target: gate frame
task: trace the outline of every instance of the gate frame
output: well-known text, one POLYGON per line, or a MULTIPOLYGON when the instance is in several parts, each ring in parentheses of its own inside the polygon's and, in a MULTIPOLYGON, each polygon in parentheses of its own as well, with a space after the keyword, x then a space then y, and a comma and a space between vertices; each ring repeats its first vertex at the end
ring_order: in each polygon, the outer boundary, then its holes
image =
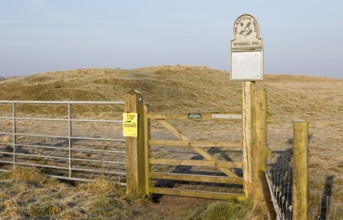
MULTIPOLYGON (((243 150, 243 178, 244 198, 256 197, 258 200, 262 200, 262 185, 260 179, 260 175, 265 169, 265 163, 268 150, 266 140, 267 124, 266 122, 267 118, 266 91, 255 90, 255 82, 244 82, 243 87, 243 150), (244 115, 245 110, 248 114, 244 115)), ((149 196, 153 192, 158 193, 155 189, 151 191, 150 165, 149 161, 150 155, 150 133, 149 129, 150 125, 150 120, 147 106, 144 106, 142 93, 133 89, 126 94, 125 101, 125 113, 138 113, 138 124, 137 129, 138 133, 138 137, 126 137, 127 167, 127 192, 136 194, 149 196)), ((186 196, 196 196, 192 193, 184 193, 174 190, 174 192, 159 192, 162 194, 168 194, 186 196)), ((188 146, 191 142, 181 133, 175 132, 179 139, 187 142, 188 146)), ((206 196, 204 192, 204 198, 212 198, 212 196, 206 196)), ((239 198, 241 195, 237 195, 239 198)))
MULTIPOLYGON (((0 100, 0 105, 8 105, 10 114, 6 116, 0 115, 0 120, 10 120, 12 123, 12 132, 0 131, 0 135, 7 135, 12 137, 11 142, 3 143, 1 141, 0 145, 6 145, 11 146, 13 150, 10 152, 0 152, 0 155, 8 155, 12 156, 12 161, 0 159, 0 165, 4 164, 5 165, 12 166, 12 170, 14 170, 18 167, 27 167, 46 168, 55 170, 68 172, 67 175, 57 175, 50 174, 49 176, 55 178, 76 181, 92 181, 92 178, 77 177, 72 173, 79 172, 84 172, 100 174, 106 174, 117 175, 118 177, 122 177, 126 175, 126 172, 111 171, 111 170, 102 171, 95 169, 81 168, 73 167, 73 161, 94 162, 98 162, 110 164, 120 164, 124 166, 125 162, 118 161, 100 160, 80 158, 75 158, 73 155, 73 145, 72 140, 85 140, 108 141, 123 143, 126 141, 122 138, 104 138, 85 136, 73 136, 73 122, 116 123, 122 123, 122 120, 114 119, 110 120, 106 119, 86 119, 88 118, 79 119, 73 115, 73 105, 109 105, 107 106, 118 105, 124 106, 125 102, 123 101, 49 101, 27 100, 0 100), (17 128, 18 121, 35 121, 50 122, 54 121, 68 123, 66 128, 67 134, 65 135, 52 135, 21 132, 18 133, 17 128), (18 116, 18 105, 37 105, 60 106, 67 107, 67 111, 64 117, 39 117, 28 114, 25 116, 18 116), (63 139, 67 141, 66 147, 49 146, 26 143, 20 143, 17 141, 18 137, 25 137, 52 138, 63 139), (36 148, 46 149, 63 150, 68 152, 68 156, 61 156, 29 153, 23 153, 17 152, 18 147, 28 147, 32 149, 38 149, 36 148), (18 156, 26 158, 56 159, 64 161, 66 166, 50 165, 28 162, 18 162, 18 156)), ((90 149, 89 152, 96 152, 105 153, 107 150, 100 150, 90 149)), ((1 168, 0 172, 10 172, 11 169, 1 168)), ((115 150, 114 153, 125 153, 125 151, 119 150, 115 150)), ((127 184, 118 181, 117 185, 125 185, 127 184)))
MULTIPOLYGON (((236 174, 229 170, 231 168, 242 167, 242 162, 236 162, 216 160, 205 150, 201 147, 224 147, 228 149, 232 148, 236 148, 240 146, 242 142, 216 141, 195 141, 191 140, 169 123, 166 119, 187 120, 188 118, 187 114, 174 114, 148 114, 148 120, 153 119, 157 120, 159 123, 181 140, 153 140, 149 139, 148 146, 153 145, 175 147, 190 147, 205 159, 200 161, 195 160, 169 159, 148 158, 149 164, 172 165, 183 165, 209 167, 215 167, 225 174, 227 176, 201 175, 191 175, 179 173, 163 173, 155 172, 147 174, 150 179, 160 179, 177 180, 201 182, 223 183, 239 185, 243 185, 243 178, 236 175, 236 174)), ((193 197, 216 199, 226 199, 234 197, 238 199, 243 199, 245 195, 234 193, 213 192, 196 190, 174 189, 159 187, 150 187, 146 189, 151 193, 175 195, 193 197)), ((219 113, 202 113, 202 119, 196 119, 199 120, 217 120, 212 118, 212 114, 221 114, 219 113)), ((241 114, 237 112, 232 112, 228 113, 222 113, 231 116, 230 119, 237 119, 241 120, 241 114)))

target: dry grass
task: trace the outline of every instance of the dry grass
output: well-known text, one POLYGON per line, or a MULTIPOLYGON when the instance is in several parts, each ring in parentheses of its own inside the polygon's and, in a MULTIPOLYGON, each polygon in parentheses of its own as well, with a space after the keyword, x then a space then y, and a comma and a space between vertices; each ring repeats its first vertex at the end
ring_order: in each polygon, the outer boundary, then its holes
POLYGON ((47 177, 42 175, 35 169, 29 169, 17 168, 16 170, 2 176, 0 183, 1 189, 0 216, 2 219, 45 218, 68 219, 107 218, 111 218, 118 219, 134 217, 140 202, 142 204, 149 201, 137 199, 133 199, 127 194, 123 188, 104 178, 97 178, 94 182, 77 184, 76 186, 72 186, 47 177))
MULTIPOLYGON (((145 103, 149 104, 151 112, 197 112, 241 110, 241 84, 237 82, 230 82, 228 73, 203 67, 173 66, 165 66, 129 70, 111 69, 84 69, 62 72, 55 72, 24 77, 19 77, 0 81, 0 99, 21 100, 122 100, 126 92, 133 88, 140 90, 144 94, 145 103)), ((343 204, 343 139, 342 135, 343 129, 343 80, 314 77, 283 75, 267 75, 264 82, 257 82, 257 87, 266 89, 268 93, 268 109, 269 113, 268 142, 273 150, 284 150, 291 147, 289 141, 292 137, 292 119, 301 118, 309 121, 311 137, 310 144, 310 189, 313 200, 317 200, 317 195, 324 192, 327 187, 326 180, 330 175, 334 178, 330 186, 333 200, 339 204, 343 204)), ((100 193, 100 197, 90 195, 90 189, 99 187, 114 195, 116 190, 100 181, 99 183, 102 187, 89 185, 79 190, 94 202, 82 203, 83 205, 63 206, 58 203, 51 204, 57 209, 46 208, 45 213, 50 212, 62 218, 83 218, 92 207, 101 207, 114 202, 109 198, 101 197, 105 193, 100 193)), ((27 194, 18 195, 16 190, 27 192, 23 185, 10 185, 6 182, 6 196, 10 198, 5 203, 5 216, 21 216, 27 213, 27 208, 14 196, 10 196, 7 192, 13 190, 15 195, 20 197, 27 194), (26 212, 21 211, 26 208, 26 212)), ((196 131, 193 138, 200 138, 212 136, 232 137, 235 133, 223 127, 207 127, 200 124, 194 127, 196 131)), ((29 108, 21 109, 18 105, 19 111, 25 111, 30 113, 45 112, 49 114, 52 110, 48 108, 39 109, 29 108)), ((123 211, 129 203, 125 195, 117 194, 119 201, 127 201, 116 205, 123 211)), ((113 109, 107 107, 95 110, 95 114, 109 114, 113 109)), ((72 203, 79 200, 78 194, 72 195, 65 192, 69 196, 64 198, 72 203)), ((64 114, 66 110, 60 109, 52 109, 59 114, 64 114)), ((178 128, 190 132, 187 127, 180 124, 178 128)), ((92 112, 80 107, 79 112, 92 112)), ((130 217, 130 211, 123 216, 130 217)), ((47 184, 43 182, 36 183, 36 185, 47 184)), ((0 106, 4 110, 9 106, 0 106)), ((104 217, 101 210, 98 215, 104 217)), ((116 208, 112 214, 118 213, 116 208)), ((31 210, 36 210, 34 205, 31 210)))

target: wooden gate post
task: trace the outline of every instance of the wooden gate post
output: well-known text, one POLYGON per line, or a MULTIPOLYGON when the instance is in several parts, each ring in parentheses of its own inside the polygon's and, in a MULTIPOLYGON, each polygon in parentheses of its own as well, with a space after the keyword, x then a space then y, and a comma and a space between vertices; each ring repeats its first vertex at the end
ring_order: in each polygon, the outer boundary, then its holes
POLYGON ((137 137, 131 137, 133 136, 126 137, 126 184, 127 184, 126 188, 127 192, 132 193, 136 195, 145 195, 145 159, 144 144, 145 140, 144 129, 144 111, 143 98, 141 92, 133 89, 126 94, 125 99, 125 113, 137 113, 138 117, 137 122, 137 137))
POLYGON ((267 96, 265 90, 254 91, 253 100, 253 123, 252 121, 253 127, 252 154, 252 163, 253 161, 252 170, 253 168, 252 174, 254 189, 254 195, 255 199, 260 200, 262 199, 262 193, 261 191, 262 187, 260 184, 260 175, 265 173, 266 167, 266 156, 267 150, 266 146, 267 142, 267 96))
POLYGON ((299 120, 293 122, 294 135, 293 170, 293 184, 292 199, 293 219, 304 219, 304 220, 308 219, 308 186, 309 182, 308 177, 309 177, 308 168, 308 121, 299 120))
POLYGON ((267 150, 268 152, 267 143, 267 92, 264 90, 256 90, 253 94, 253 104, 252 119, 253 117, 252 128, 253 132, 252 139, 252 163, 253 195, 253 199, 254 205, 260 209, 259 211, 268 211, 268 219, 276 219, 276 214, 273 205, 269 190, 267 181, 265 176, 267 156, 267 150), (260 204, 265 204, 261 207, 260 204))
POLYGON ((243 102, 242 104, 243 112, 242 110, 243 121, 242 119, 243 125, 243 142, 242 146, 243 158, 243 178, 244 182, 243 184, 245 196, 248 197, 252 196, 253 189, 252 182, 253 182, 252 175, 252 113, 253 103, 252 101, 253 97, 253 93, 255 86, 255 82, 243 82, 243 89, 242 98, 243 102))

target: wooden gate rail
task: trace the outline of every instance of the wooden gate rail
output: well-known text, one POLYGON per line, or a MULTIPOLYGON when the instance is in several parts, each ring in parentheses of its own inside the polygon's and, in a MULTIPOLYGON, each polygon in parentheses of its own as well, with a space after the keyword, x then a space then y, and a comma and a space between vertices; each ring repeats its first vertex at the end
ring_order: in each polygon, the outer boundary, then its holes
POLYGON ((201 141, 197 141, 183 140, 179 141, 175 140, 149 140, 149 145, 169 146, 176 147, 201 147, 205 148, 212 147, 218 147, 228 149, 234 149, 241 148, 241 143, 240 141, 234 142, 219 142, 201 141))
POLYGON ((225 176, 216 176, 204 175, 184 174, 173 173, 159 172, 152 172, 151 174, 150 172, 150 177, 156 179, 165 179, 172 180, 189 181, 199 182, 212 183, 231 184, 243 184, 242 178, 232 178, 225 176))
MULTIPOLYGON (((212 112, 194 113, 202 117, 200 118, 194 118, 190 120, 226 120, 228 119, 235 120, 241 120, 242 118, 242 112, 240 111, 235 111, 231 112, 212 112)), ((148 113, 147 117, 150 119, 160 119, 179 120, 189 120, 189 114, 183 113, 166 113, 162 114, 154 113, 148 113)))
POLYGON ((188 190, 180 189, 167 188, 151 187, 150 189, 152 193, 170 195, 180 196, 191 197, 205 198, 210 199, 214 199, 225 200, 231 198, 235 198, 239 200, 243 200, 245 199, 244 195, 241 194, 227 193, 203 191, 188 190))
POLYGON ((195 160, 191 160, 171 159, 166 159, 150 158, 149 161, 150 164, 158 165, 156 164, 163 165, 172 165, 177 166, 181 165, 186 166, 193 166, 208 167, 212 167, 231 168, 241 168, 242 166, 242 162, 222 161, 213 161, 195 160))

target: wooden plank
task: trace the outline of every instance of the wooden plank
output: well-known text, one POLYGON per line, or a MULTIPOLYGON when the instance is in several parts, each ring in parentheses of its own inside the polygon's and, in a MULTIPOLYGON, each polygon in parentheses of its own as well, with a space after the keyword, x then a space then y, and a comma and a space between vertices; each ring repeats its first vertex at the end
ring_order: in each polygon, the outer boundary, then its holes
POLYGON ((234 120, 232 119, 242 119, 242 115, 241 114, 237 115, 239 114, 212 114, 212 119, 221 119, 225 120, 226 118, 226 120, 230 119, 234 120))
POLYGON ((214 199, 225 200, 231 198, 235 198, 239 200, 244 200, 245 198, 242 194, 226 193, 214 192, 210 192, 191 190, 176 189, 168 188, 153 187, 149 189, 151 193, 160 194, 172 195, 179 196, 192 197, 201 198, 214 199))
POLYGON ((234 111, 236 112, 213 112, 197 113, 193 113, 194 114, 200 114, 202 118, 196 119, 189 119, 188 114, 192 114, 192 113, 168 113, 163 114, 151 113, 148 114, 148 118, 153 119, 157 119, 176 120, 241 120, 242 118, 242 112, 238 111, 234 111))
POLYGON ((229 149, 237 149, 241 148, 241 143, 240 141, 232 142, 226 142, 202 141, 196 141, 186 140, 182 141, 178 140, 149 140, 149 145, 162 146, 182 147, 219 147, 229 149))
POLYGON ((181 165, 188 166, 192 166, 211 167, 232 168, 241 168, 242 166, 242 162, 215 161, 195 160, 191 160, 171 159, 166 159, 150 158, 149 161, 150 164, 168 165, 172 165, 176 166, 181 165))
MULTIPOLYGON (((177 137, 182 140, 187 141, 185 140, 189 141, 189 140, 183 133, 179 131, 175 128, 168 122, 165 120, 158 120, 162 125, 170 131, 177 137)), ((193 149, 208 161, 216 161, 208 152, 200 148, 201 147, 192 146, 193 149)), ((233 173, 233 172, 226 168, 222 168, 218 167, 218 169, 225 173, 227 176, 232 177, 237 177, 237 175, 233 173)))
POLYGON ((243 184, 243 179, 241 178, 233 178, 225 176, 219 176, 201 175, 185 174, 157 172, 152 172, 151 174, 150 172, 150 177, 156 179, 166 179, 170 180, 189 181, 200 182, 213 183, 232 184, 243 184))

